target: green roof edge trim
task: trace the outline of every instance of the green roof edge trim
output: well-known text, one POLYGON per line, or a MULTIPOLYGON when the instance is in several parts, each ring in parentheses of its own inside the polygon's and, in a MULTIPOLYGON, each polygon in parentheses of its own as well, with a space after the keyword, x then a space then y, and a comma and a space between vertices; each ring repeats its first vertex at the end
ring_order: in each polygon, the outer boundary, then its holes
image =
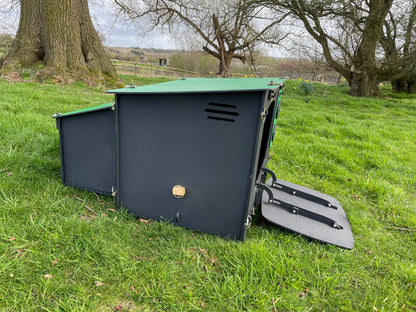
POLYGON ((61 113, 57 113, 52 116, 52 118, 59 118, 64 117, 81 114, 97 111, 102 110, 109 109, 113 106, 113 102, 109 103, 108 103, 95 106, 78 110, 62 114, 61 113))
POLYGON ((269 77, 267 78, 187 78, 155 84, 135 87, 129 87, 107 91, 107 93, 122 94, 137 94, 186 93, 198 93, 221 92, 244 92, 255 91, 272 90, 281 86, 288 78, 269 77))

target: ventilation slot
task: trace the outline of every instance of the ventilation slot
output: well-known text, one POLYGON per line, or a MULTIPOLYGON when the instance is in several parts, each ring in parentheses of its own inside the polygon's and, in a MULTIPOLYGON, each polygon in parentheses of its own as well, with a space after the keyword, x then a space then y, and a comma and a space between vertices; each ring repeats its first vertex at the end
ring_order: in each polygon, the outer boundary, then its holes
POLYGON ((208 104, 209 106, 205 110, 206 113, 208 113, 207 118, 209 119, 222 121, 229 122, 235 122, 236 118, 240 115, 239 114, 236 110, 237 106, 235 105, 209 102, 208 104))

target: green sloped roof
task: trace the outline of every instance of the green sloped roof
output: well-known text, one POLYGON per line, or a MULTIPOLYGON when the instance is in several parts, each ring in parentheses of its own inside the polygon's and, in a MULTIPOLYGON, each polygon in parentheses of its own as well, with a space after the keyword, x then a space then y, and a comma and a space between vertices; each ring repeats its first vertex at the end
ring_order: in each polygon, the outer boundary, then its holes
MULTIPOLYGON (((132 87, 107 91, 107 93, 124 94, 135 94, 188 93, 200 93, 223 92, 239 92, 271 90, 279 88, 286 79, 284 78, 189 78, 187 79, 183 79, 161 83, 130 88, 132 87)), ((110 109, 113 103, 109 103, 61 114, 55 114, 52 118, 58 118, 81 114, 87 113, 100 110, 110 109)))
POLYGON ((287 79, 283 78, 189 78, 155 84, 135 87, 129 87, 121 89, 111 90, 107 91, 108 93, 123 94, 149 94, 172 93, 197 93, 220 92, 232 92, 239 91, 243 92, 276 89, 287 79))

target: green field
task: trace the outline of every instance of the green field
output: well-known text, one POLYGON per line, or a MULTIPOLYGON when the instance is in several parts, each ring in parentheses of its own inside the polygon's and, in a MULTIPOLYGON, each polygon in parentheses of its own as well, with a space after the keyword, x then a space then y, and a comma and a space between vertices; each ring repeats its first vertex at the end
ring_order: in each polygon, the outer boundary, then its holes
MULTIPOLYGON (((61 184, 59 140, 53 115, 109 102, 113 99, 102 87, 91 88, 81 84, 66 86, 32 83, 12 83, 0 81, 0 311, 416 311, 416 95, 392 95, 387 88, 383 99, 353 98, 347 95, 348 87, 313 84, 314 89, 302 89, 302 81, 288 81, 269 166, 282 179, 307 186, 338 198, 349 217, 354 234, 355 249, 347 250, 313 241, 267 224, 259 217, 255 218, 244 242, 237 242, 161 223, 138 219, 126 212, 116 210, 113 198, 65 187, 61 184)), ((125 83, 141 84, 164 81, 123 76, 125 83)))

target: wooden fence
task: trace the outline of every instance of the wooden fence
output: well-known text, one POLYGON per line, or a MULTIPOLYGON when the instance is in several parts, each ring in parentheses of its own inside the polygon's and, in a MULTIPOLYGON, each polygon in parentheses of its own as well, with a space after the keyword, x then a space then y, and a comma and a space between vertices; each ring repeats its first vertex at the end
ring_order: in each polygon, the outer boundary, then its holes
POLYGON ((144 63, 115 60, 113 59, 112 61, 118 73, 125 74, 148 77, 165 77, 180 78, 184 77, 186 78, 197 77, 201 77, 200 73, 189 71, 163 66, 153 65, 144 63))
MULTIPOLYGON (((123 74, 133 75, 147 77, 161 77, 182 78, 186 78, 211 77, 220 77, 215 74, 208 74, 204 76, 199 73, 165 66, 161 66, 145 63, 135 62, 112 59, 113 64, 115 67, 118 73, 123 74)), ((235 77, 246 78, 249 76, 242 74, 232 73, 230 77, 235 77)))

